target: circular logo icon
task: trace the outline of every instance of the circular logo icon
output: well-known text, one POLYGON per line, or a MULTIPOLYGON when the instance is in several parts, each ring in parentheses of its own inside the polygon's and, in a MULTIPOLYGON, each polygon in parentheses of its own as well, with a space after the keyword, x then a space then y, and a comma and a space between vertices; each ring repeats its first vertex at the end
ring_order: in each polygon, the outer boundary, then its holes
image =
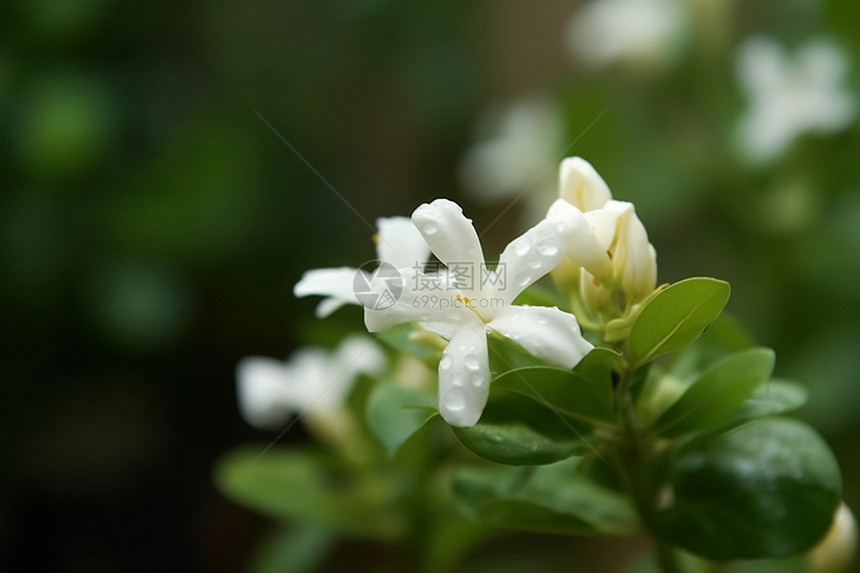
POLYGON ((376 310, 385 310, 391 308, 399 299, 403 291, 404 283, 399 271, 392 265, 385 262, 370 261, 360 266, 356 272, 353 282, 353 291, 359 303, 367 309, 376 310))

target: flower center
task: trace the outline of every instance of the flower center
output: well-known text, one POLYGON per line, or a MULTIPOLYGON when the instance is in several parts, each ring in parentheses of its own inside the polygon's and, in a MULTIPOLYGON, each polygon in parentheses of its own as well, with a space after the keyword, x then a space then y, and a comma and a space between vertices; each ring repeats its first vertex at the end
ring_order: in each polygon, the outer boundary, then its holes
POLYGON ((478 311, 471 303, 471 299, 467 296, 461 296, 460 294, 456 294, 456 299, 463 304, 466 308, 472 312, 484 323, 488 323, 488 320, 483 317, 478 311))

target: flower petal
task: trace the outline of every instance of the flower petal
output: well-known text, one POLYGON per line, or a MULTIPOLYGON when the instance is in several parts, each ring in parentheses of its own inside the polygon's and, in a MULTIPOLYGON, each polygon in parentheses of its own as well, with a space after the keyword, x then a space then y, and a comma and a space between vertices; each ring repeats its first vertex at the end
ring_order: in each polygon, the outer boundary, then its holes
POLYGON ((299 408, 298 397, 290 386, 286 366, 283 362, 271 358, 250 356, 240 360, 236 369, 238 407, 241 415, 248 424, 260 429, 270 429, 284 424, 290 415, 299 408))
POLYGON ((476 327, 467 324, 458 330, 443 353, 439 366, 439 411, 444 420, 452 426, 465 427, 474 426, 480 418, 488 398, 490 377, 487 341, 483 325, 476 327))
POLYGON ((317 308, 316 313, 319 318, 324 318, 345 304, 359 304, 354 292, 353 286, 357 270, 349 267, 314 269, 306 271, 298 282, 293 287, 293 296, 300 297, 315 295, 327 297, 317 308))
MULTIPOLYGON (((474 314, 463 306, 457 298, 459 291, 450 289, 447 273, 423 273, 409 267, 410 269, 398 269, 402 280, 402 291, 390 307, 381 310, 365 307, 364 317, 365 325, 369 332, 379 332, 399 324, 410 322, 419 322, 426 325, 433 331, 441 334, 438 329, 428 326, 435 324, 446 324, 461 325, 479 320, 474 314)), ((378 277, 370 281, 371 290, 382 292, 386 285, 378 277)))
POLYGON ((613 197, 606 183, 589 162, 580 157, 570 157, 562 160, 560 167, 560 188, 559 197, 581 210, 585 212, 600 208, 613 197))
POLYGON ((567 368, 573 368, 594 346, 582 337, 576 318, 571 314, 560 311, 556 308, 524 306, 508 306, 487 326, 521 345, 532 354, 553 364, 567 368))
POLYGON ((430 253, 430 248, 410 218, 401 216, 385 217, 376 219, 376 227, 378 231, 378 239, 376 247, 378 260, 391 264, 397 269, 421 266, 427 261, 430 253))
POLYGON ((499 294, 507 305, 526 288, 555 268, 565 256, 569 227, 557 220, 544 219, 507 245, 500 257, 493 284, 485 284, 485 294, 499 294))
POLYGON ((547 219, 563 224, 568 235, 566 255, 575 265, 584 267, 597 276, 604 277, 611 275, 612 268, 608 250, 598 239, 587 218, 580 210, 563 199, 559 199, 553 203, 547 214, 547 219))
POLYGON ((445 265, 450 268, 456 265, 473 265, 473 273, 479 273, 485 263, 479 239, 471 220, 465 217, 460 206, 454 202, 447 199, 436 199, 432 203, 419 206, 412 214, 412 219, 435 255, 445 265))

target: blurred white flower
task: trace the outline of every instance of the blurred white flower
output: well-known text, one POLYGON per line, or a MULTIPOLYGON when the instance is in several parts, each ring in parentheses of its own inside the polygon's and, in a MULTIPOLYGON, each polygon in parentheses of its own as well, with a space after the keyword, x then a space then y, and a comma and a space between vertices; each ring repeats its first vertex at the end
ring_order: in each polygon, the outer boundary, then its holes
POLYGON ((306 347, 296 350, 286 361, 254 356, 244 358, 237 364, 237 399, 240 412, 244 420, 249 424, 260 429, 273 429, 284 425, 292 414, 300 414, 319 419, 340 417, 344 401, 357 377, 362 374, 371 375, 379 374, 386 366, 387 362, 384 354, 373 340, 364 335, 354 335, 344 339, 334 351, 319 347, 306 347))
POLYGON ((653 67, 664 67, 673 61, 684 38, 689 18, 683 2, 676 0, 591 0, 575 12, 568 23, 566 33, 566 44, 572 54, 595 66, 604 66, 619 62, 636 66, 653 67))
MULTIPOLYGON (((414 225, 409 217, 396 216, 390 217, 378 218, 376 222, 378 233, 374 238, 378 260, 390 264, 396 269, 409 268, 427 261, 430 249, 414 225)), ((293 296, 300 297, 318 295, 325 297, 316 308, 317 318, 325 318, 345 304, 360 304, 354 291, 355 274, 360 270, 350 267, 338 267, 307 270, 293 288, 293 296)))
POLYGON ((850 569, 856 552, 857 538, 857 532, 856 523, 850 508, 843 502, 837 510, 830 528, 826 535, 807 555, 810 573, 845 573, 850 569))
POLYGON ((393 307, 385 310, 365 309, 365 324, 370 332, 377 332, 404 322, 415 322, 449 340, 439 364, 439 410, 442 417, 453 426, 469 427, 478 423, 488 398, 490 378, 487 333, 492 330, 515 341, 537 357, 566 368, 571 368, 594 347, 582 337, 575 317, 556 308, 511 305, 516 296, 551 270, 561 261, 570 233, 587 230, 583 227, 578 229, 544 219, 508 245, 501 255, 496 270, 487 271, 480 241, 471 220, 465 217, 459 205, 446 199, 439 199, 420 206, 413 213, 413 220, 436 256, 447 268, 447 272, 428 275, 408 270, 402 295, 393 307))
POLYGON ((843 86, 847 71, 847 62, 842 52, 831 42, 824 40, 811 41, 803 45, 793 58, 789 58, 773 40, 765 37, 755 37, 746 41, 739 49, 737 67, 739 81, 750 100, 749 107, 741 120, 738 132, 739 146, 750 160, 764 162, 775 159, 800 135, 806 133, 830 134, 845 128, 854 121, 856 104, 851 92, 843 86))
POLYGON ((534 215, 536 211, 542 216, 547 200, 554 192, 551 175, 564 143, 565 129, 563 113, 554 102, 540 97, 532 97, 516 101, 505 107, 488 110, 482 118, 477 129, 479 139, 464 155, 461 162, 460 173, 462 184, 471 195, 480 200, 495 201, 502 199, 513 199, 522 194, 529 215, 534 215))

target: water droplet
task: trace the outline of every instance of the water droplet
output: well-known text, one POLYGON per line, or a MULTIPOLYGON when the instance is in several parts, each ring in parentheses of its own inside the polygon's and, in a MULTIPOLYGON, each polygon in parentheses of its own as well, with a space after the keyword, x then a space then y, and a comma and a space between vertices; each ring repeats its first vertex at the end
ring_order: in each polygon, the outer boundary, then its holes
POLYGON ((459 387, 463 386, 464 381, 462 377, 458 375, 456 375, 452 377, 451 382, 453 386, 455 386, 459 387))
POLYGON ((467 369, 474 371, 478 371, 480 368, 480 362, 476 356, 472 355, 465 356, 464 364, 467 369))
POLYGON ((450 368, 452 364, 453 360, 452 359, 449 355, 443 355, 443 356, 439 364, 440 371, 441 370, 446 370, 450 368))
POLYGON ((510 338, 515 341, 517 341, 520 339, 520 335, 515 333, 513 334, 511 334, 510 338))
POLYGON ((559 249, 558 245, 553 242, 548 242, 539 246, 538 250, 542 255, 547 256, 552 256, 558 253, 559 249))
POLYGON ((536 259, 531 259, 533 260, 528 261, 528 266, 532 268, 533 269, 538 269, 541 265, 541 261, 536 259))
POLYGON ((459 352, 464 353, 462 352, 467 352, 468 349, 466 345, 465 344, 461 344, 458 348, 459 352))
POLYGON ((524 241, 519 241, 514 246, 514 250, 515 254, 519 256, 523 256, 527 254, 530 249, 530 245, 524 241))
POLYGON ((471 381, 473 386, 478 387, 480 387, 484 385, 486 380, 485 379, 482 375, 478 374, 477 374, 473 376, 471 381))
POLYGON ((432 235, 436 233, 438 230, 437 226, 433 223, 426 223, 423 227, 423 229, 424 233, 428 235, 432 235))
POLYGON ((447 391, 443 397, 442 404, 449 411, 456 412, 464 409, 466 405, 466 396, 464 391, 458 388, 454 388, 447 391))
POLYGON ((566 229, 566 227, 564 223, 560 222, 558 223, 556 223, 556 230, 560 233, 564 232, 566 229))
POLYGON ((516 282, 521 287, 525 287, 529 285, 532 281, 532 274, 525 272, 518 275, 516 282))
POLYGON ((537 324, 542 325, 546 325, 548 324, 548 320, 543 318, 539 318, 537 321, 537 324))

